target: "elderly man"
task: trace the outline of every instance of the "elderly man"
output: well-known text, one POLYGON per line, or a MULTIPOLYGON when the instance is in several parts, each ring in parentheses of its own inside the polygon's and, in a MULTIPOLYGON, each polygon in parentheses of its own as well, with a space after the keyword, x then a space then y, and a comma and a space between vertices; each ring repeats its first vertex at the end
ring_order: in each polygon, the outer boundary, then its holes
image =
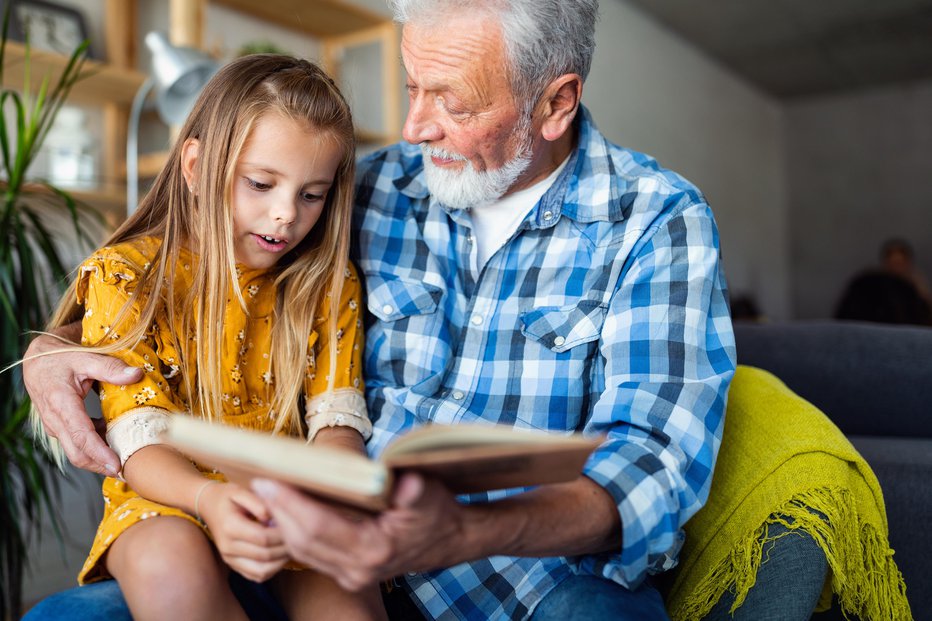
MULTIPOLYGON (((392 508, 376 516, 350 518, 330 505, 273 481, 257 481, 254 490, 267 501, 292 557, 354 589, 390 578, 389 614, 412 605, 427 618, 562 618, 664 619, 667 615, 649 576, 674 566, 683 537, 681 527, 706 501, 723 425, 725 398, 736 360, 715 224, 703 196, 694 186, 648 157, 613 145, 599 133, 580 101, 593 50, 597 0, 393 0, 394 15, 404 26, 401 50, 411 105, 401 142, 363 160, 358 178, 355 259, 365 277, 370 311, 365 359, 368 403, 374 426, 369 452, 379 454, 390 440, 419 424, 482 421, 561 432, 580 431, 608 436, 576 482, 455 498, 438 483, 410 473, 400 481, 392 508)), ((93 379, 119 380, 116 364, 69 354, 27 363, 26 374, 48 427, 62 439, 73 463, 94 469, 119 467, 82 415, 52 402, 74 403, 93 379)), ((39 339, 32 352, 50 345, 39 339)))

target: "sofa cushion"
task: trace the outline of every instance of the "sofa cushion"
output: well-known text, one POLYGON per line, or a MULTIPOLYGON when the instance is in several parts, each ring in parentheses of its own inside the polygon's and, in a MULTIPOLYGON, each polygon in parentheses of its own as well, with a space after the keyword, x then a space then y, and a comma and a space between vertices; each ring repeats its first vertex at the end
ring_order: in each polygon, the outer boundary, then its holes
POLYGON ((796 321, 787 323, 735 323, 738 363, 767 369, 778 376, 792 390, 822 410, 847 434, 932 438, 932 328, 838 321, 796 321))

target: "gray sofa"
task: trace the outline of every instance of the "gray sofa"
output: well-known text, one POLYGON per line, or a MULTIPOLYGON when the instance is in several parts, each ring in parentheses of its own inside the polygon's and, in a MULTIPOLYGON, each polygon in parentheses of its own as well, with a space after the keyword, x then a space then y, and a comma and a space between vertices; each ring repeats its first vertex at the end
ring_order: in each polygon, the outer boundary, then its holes
MULTIPOLYGON (((846 435, 871 466, 882 486, 888 515, 890 544, 907 586, 907 594, 915 619, 932 619, 932 435, 932 328, 836 321, 801 321, 782 323, 735 323, 738 363, 769 370, 786 383, 788 387, 821 409, 846 435)), ((819 621, 841 617, 837 610, 815 616, 819 621)))

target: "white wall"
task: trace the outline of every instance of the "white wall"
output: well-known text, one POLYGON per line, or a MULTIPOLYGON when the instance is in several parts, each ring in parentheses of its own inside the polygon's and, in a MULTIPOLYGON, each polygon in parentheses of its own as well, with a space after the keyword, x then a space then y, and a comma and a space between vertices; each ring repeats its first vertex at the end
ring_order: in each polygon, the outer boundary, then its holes
MULTIPOLYGON (((732 294, 752 294, 770 318, 788 318, 791 312, 783 116, 779 103, 762 94, 624 0, 601 0, 593 67, 584 91, 584 99, 601 131, 614 142, 656 156, 661 163, 691 179, 706 194, 719 223, 725 267, 732 294)), ((353 0, 357 4, 378 12, 384 0, 353 0)))
POLYGON ((663 164, 693 181, 707 196, 720 228, 725 268, 732 294, 753 294, 767 317, 787 318, 790 312, 788 242, 783 151, 783 115, 777 102, 755 90, 624 0, 602 0, 594 62, 583 96, 602 132, 621 145, 651 154, 663 164))
POLYGON ((830 317, 847 281, 858 270, 877 265, 879 247, 886 238, 897 236, 910 240, 916 251, 917 264, 927 276, 932 272, 932 92, 932 80, 904 86, 880 88, 862 92, 808 99, 787 105, 787 143, 792 256, 794 312, 799 318, 830 317))

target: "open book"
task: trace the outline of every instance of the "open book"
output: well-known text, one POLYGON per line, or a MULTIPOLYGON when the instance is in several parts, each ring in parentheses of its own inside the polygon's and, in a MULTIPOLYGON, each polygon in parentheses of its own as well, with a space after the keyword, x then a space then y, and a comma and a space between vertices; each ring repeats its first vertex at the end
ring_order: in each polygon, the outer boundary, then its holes
POLYGON ((183 416, 174 416, 163 440, 202 465, 217 468, 232 481, 245 484, 253 477, 267 477, 287 482, 321 496, 373 511, 387 508, 393 482, 400 471, 413 470, 439 478, 453 493, 468 493, 569 481, 579 476, 587 457, 604 439, 514 429, 505 426, 469 424, 425 426, 412 431, 393 441, 377 461, 352 452, 307 444, 301 439, 241 429, 183 416))

